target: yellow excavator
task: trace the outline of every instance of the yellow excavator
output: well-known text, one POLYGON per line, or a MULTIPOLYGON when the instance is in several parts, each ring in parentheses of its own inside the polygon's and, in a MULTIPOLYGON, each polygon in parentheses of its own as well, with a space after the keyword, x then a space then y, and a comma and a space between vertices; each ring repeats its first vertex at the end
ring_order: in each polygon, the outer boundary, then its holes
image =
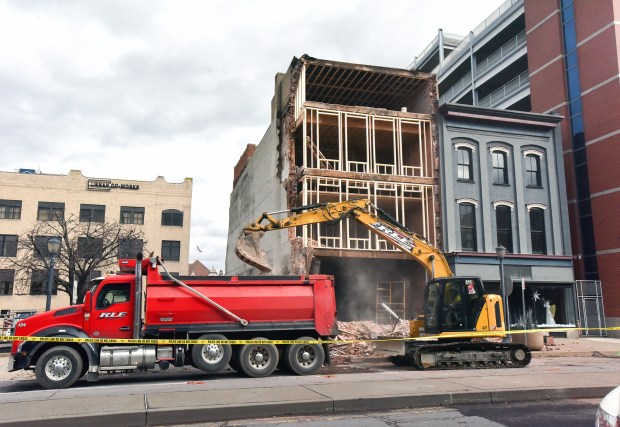
POLYGON ((499 295, 485 293, 482 281, 477 277, 454 277, 443 253, 422 236, 410 231, 388 214, 374 205, 367 198, 341 202, 321 203, 297 207, 287 211, 264 213, 256 220, 243 229, 237 243, 235 252, 240 259, 264 272, 272 271, 259 244, 260 239, 265 232, 318 223, 334 224, 346 218, 357 221, 420 263, 431 278, 425 286, 423 315, 418 319, 410 321, 410 340, 405 340, 404 353, 393 357, 392 361, 397 364, 410 364, 419 369, 441 369, 519 367, 527 366, 531 360, 531 353, 527 346, 506 341, 503 300, 499 295), (285 218, 277 219, 274 215, 287 213, 285 218))

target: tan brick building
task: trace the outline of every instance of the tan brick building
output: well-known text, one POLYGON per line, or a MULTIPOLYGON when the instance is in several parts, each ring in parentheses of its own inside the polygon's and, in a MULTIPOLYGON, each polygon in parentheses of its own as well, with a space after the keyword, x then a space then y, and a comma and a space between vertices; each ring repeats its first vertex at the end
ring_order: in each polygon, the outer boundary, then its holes
MULTIPOLYGON (((187 275, 189 260, 189 243, 192 190, 192 179, 186 178, 182 183, 170 183, 160 176, 153 181, 141 181, 85 177, 79 170, 72 170, 66 175, 59 175, 36 173, 0 172, 0 311, 4 313, 8 310, 43 310, 47 297, 36 280, 30 282, 30 290, 14 284, 17 276, 25 273, 9 268, 10 257, 16 257, 16 241, 20 236, 33 228, 37 221, 45 220, 51 212, 55 214, 62 212, 66 219, 72 215, 83 220, 98 222, 109 221, 136 227, 144 232, 144 240, 139 242, 144 254, 153 252, 164 257, 169 271, 187 275)), ((52 307, 59 307, 70 304, 68 294, 60 292, 52 297, 52 307)))

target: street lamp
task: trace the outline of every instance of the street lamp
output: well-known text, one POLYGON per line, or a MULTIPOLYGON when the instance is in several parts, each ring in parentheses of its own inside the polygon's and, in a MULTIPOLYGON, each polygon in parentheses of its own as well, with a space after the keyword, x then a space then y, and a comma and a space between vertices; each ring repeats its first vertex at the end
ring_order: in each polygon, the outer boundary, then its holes
POLYGON ((60 249, 61 242, 57 237, 53 237, 48 240, 47 245, 50 258, 50 264, 47 288, 46 311, 49 311, 51 307, 51 301, 53 284, 54 266, 54 258, 58 253, 60 249))
POLYGON ((503 261, 505 257, 506 252, 506 248, 500 244, 496 249, 497 258, 499 259, 500 269, 500 275, 501 295, 505 313, 506 330, 510 332, 510 319, 508 303, 506 292, 504 277, 504 268, 503 261))

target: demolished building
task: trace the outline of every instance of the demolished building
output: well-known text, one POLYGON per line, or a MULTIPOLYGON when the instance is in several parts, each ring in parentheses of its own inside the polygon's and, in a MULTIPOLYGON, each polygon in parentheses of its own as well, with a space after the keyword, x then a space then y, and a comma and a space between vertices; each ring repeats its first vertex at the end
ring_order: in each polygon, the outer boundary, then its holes
MULTIPOLYGON (((242 227, 253 221, 264 212, 285 211, 297 206, 362 198, 368 199, 408 228, 424 236, 435 245, 440 245, 438 154, 435 117, 437 107, 436 82, 434 75, 402 69, 354 64, 304 57, 293 59, 287 72, 276 75, 270 126, 258 146, 250 144, 236 166, 230 205, 226 270, 228 274, 254 274, 258 271, 238 259, 234 254, 236 240, 242 227)), ((340 320, 372 320, 385 324, 388 315, 380 304, 387 303, 400 317, 409 318, 421 312, 422 296, 426 273, 421 265, 354 221, 346 219, 336 224, 315 224, 265 234, 260 244, 276 274, 305 274, 309 272, 334 275, 340 320)))

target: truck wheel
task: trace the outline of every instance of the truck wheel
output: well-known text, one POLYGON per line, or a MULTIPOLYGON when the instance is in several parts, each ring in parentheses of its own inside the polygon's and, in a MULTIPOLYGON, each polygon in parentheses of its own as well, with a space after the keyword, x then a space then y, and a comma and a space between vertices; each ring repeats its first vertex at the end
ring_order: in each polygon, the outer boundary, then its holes
POLYGON ((57 346, 51 348, 44 352, 38 360, 35 369, 36 378, 40 385, 47 389, 63 389, 71 386, 81 377, 83 368, 83 362, 79 353, 73 348, 66 346, 57 346))
MULTIPOLYGON (((269 375, 277 368, 279 357, 277 347, 273 344, 254 343, 250 344, 246 344, 241 347, 239 354, 239 361, 240 367, 243 373, 250 377, 264 377, 269 375)), ((254 340, 267 340, 264 338, 254 338, 254 340)))
MULTIPOLYGON (((298 375, 307 375, 312 374, 322 367, 325 357, 324 350, 320 344, 310 343, 301 343, 299 344, 295 344, 287 345, 284 351, 284 362, 287 369, 291 372, 298 375)), ((305 341, 314 340, 313 338, 307 337, 302 337, 297 339, 297 341, 305 341)))
MULTIPOLYGON (((197 368, 205 372, 215 372, 226 368, 231 358, 232 352, 231 344, 198 344, 192 346, 192 361, 197 368)), ((200 340, 227 340, 225 336, 217 334, 207 334, 199 337, 200 340)))

